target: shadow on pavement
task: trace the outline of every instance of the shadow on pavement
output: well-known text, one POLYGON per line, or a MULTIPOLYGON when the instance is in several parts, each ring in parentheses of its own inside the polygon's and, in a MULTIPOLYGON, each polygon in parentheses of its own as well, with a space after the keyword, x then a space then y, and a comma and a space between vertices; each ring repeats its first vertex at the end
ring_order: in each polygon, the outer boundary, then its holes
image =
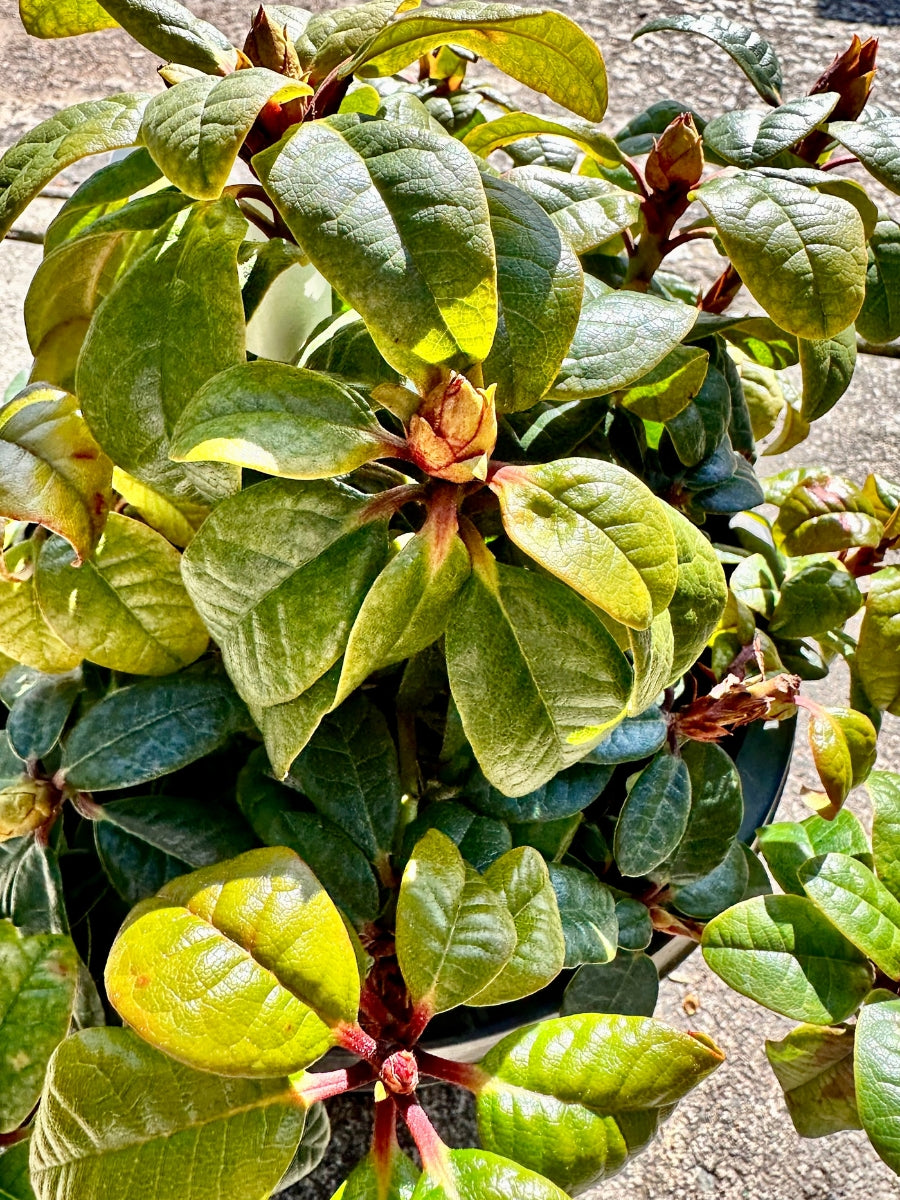
POLYGON ((864 22, 883 25, 900 25, 900 0, 817 0, 817 15, 823 18, 847 22, 864 22))

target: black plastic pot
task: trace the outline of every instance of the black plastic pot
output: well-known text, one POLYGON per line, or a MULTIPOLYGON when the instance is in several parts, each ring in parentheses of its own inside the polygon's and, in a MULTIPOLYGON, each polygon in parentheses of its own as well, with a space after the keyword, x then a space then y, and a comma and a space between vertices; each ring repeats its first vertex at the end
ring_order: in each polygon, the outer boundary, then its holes
MULTIPOLYGON (((748 845, 753 842, 756 830, 773 819, 788 777, 797 722, 794 718, 777 723, 755 723, 741 729, 721 745, 733 757, 742 781, 745 812, 739 836, 748 845)), ((564 991, 574 972, 566 970, 549 986, 531 997, 503 1006, 454 1010, 437 1016, 431 1023, 423 1047, 458 1061, 477 1061, 502 1037, 513 1030, 556 1014, 564 991)), ((697 948, 697 942, 685 937, 657 935, 648 950, 662 979, 697 948)))

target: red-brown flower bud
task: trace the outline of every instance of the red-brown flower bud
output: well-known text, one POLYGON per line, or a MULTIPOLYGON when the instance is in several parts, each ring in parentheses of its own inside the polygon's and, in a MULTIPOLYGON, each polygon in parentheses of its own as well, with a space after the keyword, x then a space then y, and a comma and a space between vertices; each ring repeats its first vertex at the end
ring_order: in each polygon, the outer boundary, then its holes
POLYGON ((461 374, 451 373, 449 381, 444 380, 425 395, 417 411, 409 419, 408 444, 414 463, 429 474, 457 484, 485 478, 489 459, 496 443, 497 426, 493 386, 483 389, 474 386, 461 374))
POLYGON ((419 1079, 418 1065, 414 1054, 408 1050, 400 1050, 390 1055, 383 1063, 380 1073, 380 1079, 387 1091, 395 1094, 406 1095, 413 1093, 418 1085, 419 1079))
POLYGON ((266 68, 290 78, 302 79, 303 72, 295 46, 288 36, 286 26, 272 18, 265 7, 261 6, 255 16, 242 52, 253 66, 266 68))
POLYGON ((53 788, 47 781, 33 780, 23 775, 21 781, 0 790, 0 841, 24 835, 36 829, 44 823, 53 811, 53 788))
MULTIPOLYGON (((863 41, 855 34, 848 49, 836 57, 811 88, 810 95, 838 92, 840 99, 828 119, 832 121, 842 120, 852 121, 858 118, 866 104, 874 82, 878 44, 877 39, 869 38, 863 41)), ((815 129, 796 147, 795 154, 809 162, 816 162, 829 146, 831 140, 826 132, 815 129)))
POLYGON ((690 113, 683 113, 674 119, 655 142, 646 162, 645 175, 647 183, 654 191, 664 192, 674 188, 686 193, 700 180, 704 164, 702 141, 690 113))

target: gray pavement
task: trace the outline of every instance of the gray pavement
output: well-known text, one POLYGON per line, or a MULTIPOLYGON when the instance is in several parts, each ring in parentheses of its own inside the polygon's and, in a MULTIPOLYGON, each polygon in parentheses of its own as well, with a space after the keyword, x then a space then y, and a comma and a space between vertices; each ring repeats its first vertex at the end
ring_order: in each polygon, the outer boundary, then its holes
MULTIPOLYGON (((658 1015, 681 1028, 701 1029, 713 1036, 728 1054, 728 1063, 676 1112, 654 1145, 619 1176, 587 1194, 593 1200, 900 1200, 900 1184, 858 1133, 845 1133, 815 1142, 796 1138, 764 1056, 764 1038, 782 1036, 790 1024, 724 988, 695 954, 663 984, 658 1015)), ((609 125, 612 130, 650 102, 671 95, 710 115, 721 105, 756 103, 756 97, 730 59, 703 40, 661 35, 631 44, 630 33, 651 16, 682 11, 716 11, 754 26, 774 42, 785 67, 787 98, 802 94, 853 33, 877 34, 882 41, 878 100, 900 109, 900 0, 739 0, 685 1, 556 0, 556 6, 584 24, 604 49, 612 78, 609 125), (663 53, 651 63, 651 44, 663 53)), ((59 43, 36 43, 21 33, 13 0, 0 0, 0 42, 5 66, 0 81, 0 147, 60 107, 88 97, 156 85, 153 60, 115 31, 59 43)), ((861 482, 868 470, 900 475, 900 362, 863 358, 851 391, 834 411, 816 425, 809 441, 771 466, 825 463, 861 482)), ((20 308, 27 284, 40 259, 40 247, 10 241, 0 248, 0 375, 4 381, 29 361, 20 308)), ((328 1200, 349 1165, 365 1152, 368 1135, 368 1101, 350 1096, 331 1105, 335 1137, 325 1163, 315 1175, 287 1193, 298 1200, 328 1200)), ((471 1105, 463 1094, 433 1087, 425 1099, 445 1140, 456 1146, 474 1143, 471 1105)), ((242 0, 198 0, 190 6, 236 36, 246 27, 251 4, 242 0)), ((814 778, 802 732, 781 812, 788 818, 803 817, 800 787, 814 778)), ((900 721, 887 718, 879 765, 900 769, 900 721)), ((45 200, 20 224, 33 229, 45 225, 55 207, 45 200)), ((819 695, 834 703, 846 702, 842 681, 836 678, 819 687, 819 695)), ((900 197, 888 197, 884 206, 900 220, 900 197)), ((850 806, 864 814, 864 796, 855 796, 850 806)))

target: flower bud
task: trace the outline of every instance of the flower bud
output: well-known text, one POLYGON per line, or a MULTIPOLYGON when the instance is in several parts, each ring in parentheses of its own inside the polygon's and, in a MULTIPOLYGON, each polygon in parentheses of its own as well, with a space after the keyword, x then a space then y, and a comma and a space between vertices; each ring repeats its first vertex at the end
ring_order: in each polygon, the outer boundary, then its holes
POLYGON ((429 474, 457 484, 486 478, 488 461, 496 443, 497 424, 494 400, 494 386, 484 389, 473 386, 462 374, 451 373, 449 380, 445 380, 429 391, 422 400, 417 411, 409 418, 408 443, 414 463, 429 474))
MULTIPOLYGON (((871 37, 862 42, 857 35, 853 35, 850 45, 846 51, 838 55, 810 89, 810 96, 835 91, 840 97, 828 121, 853 121, 859 117, 867 101, 874 81, 878 40, 871 37)), ((809 162, 816 162, 829 148, 831 140, 827 132, 815 129, 794 149, 797 155, 809 162)))
POLYGON ((704 164, 701 139, 690 113, 683 113, 674 119, 655 142, 647 160, 645 171, 646 181, 654 191, 663 192, 675 188, 683 192, 689 191, 700 179, 704 164))
POLYGON ((53 789, 49 782, 41 780, 33 780, 23 775, 20 781, 0 790, 0 842, 10 838, 22 836, 33 831, 43 824, 53 811, 53 789))
POLYGON ((419 1079, 418 1065, 413 1053, 408 1050, 398 1050, 385 1059, 380 1072, 380 1079, 387 1091, 395 1094, 406 1095, 413 1093, 418 1085, 419 1079))
POLYGON ((255 16, 242 52, 253 66, 264 67, 289 78, 302 79, 303 72, 295 46, 288 36, 286 26, 272 18, 266 8, 261 6, 255 16))

